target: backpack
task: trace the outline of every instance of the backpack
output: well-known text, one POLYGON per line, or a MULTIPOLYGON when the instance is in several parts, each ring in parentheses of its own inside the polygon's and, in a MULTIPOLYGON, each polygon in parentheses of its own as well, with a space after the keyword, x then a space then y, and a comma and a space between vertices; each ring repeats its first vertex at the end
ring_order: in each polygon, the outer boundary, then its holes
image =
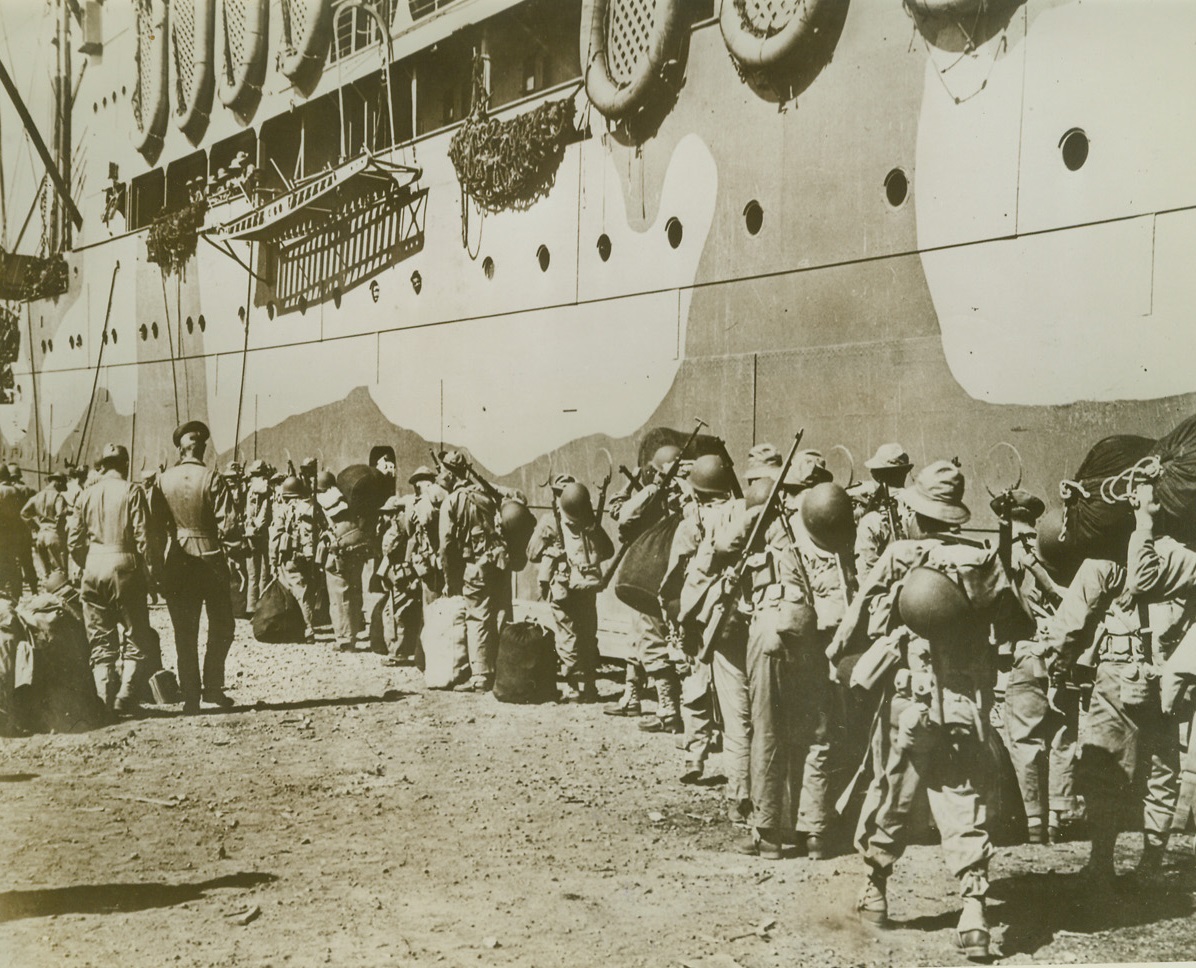
POLYGON ((293 596, 275 577, 261 593, 252 620, 253 633, 256 640, 265 643, 295 643, 304 641, 306 632, 304 617, 299 605, 293 596))

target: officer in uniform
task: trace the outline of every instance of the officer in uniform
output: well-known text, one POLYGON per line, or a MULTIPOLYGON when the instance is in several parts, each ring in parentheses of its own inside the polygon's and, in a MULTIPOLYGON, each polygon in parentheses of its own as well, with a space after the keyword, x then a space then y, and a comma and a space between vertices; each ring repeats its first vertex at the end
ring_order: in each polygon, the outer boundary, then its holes
POLYGON ((169 538, 161 582, 174 630, 179 677, 185 712, 198 713, 201 699, 222 706, 232 706, 234 701, 225 694, 225 664, 235 631, 228 565, 224 549, 226 542, 238 540, 241 534, 232 492, 225 478, 202 462, 211 433, 201 421, 188 421, 174 430, 173 441, 180 455, 177 464, 158 475, 157 488, 162 497, 163 526, 169 538), (206 607, 208 634, 201 685, 198 645, 200 613, 206 607))
POLYGON ((855 571, 862 582, 890 541, 904 539, 906 529, 902 524, 903 510, 897 498, 898 491, 904 487, 912 465, 907 453, 899 443, 888 443, 880 446, 874 456, 864 463, 879 490, 874 499, 876 506, 866 512, 857 524, 855 551, 855 571))
POLYGON ((269 534, 272 508, 272 492, 268 482, 267 466, 263 460, 255 459, 246 467, 247 479, 245 492, 244 521, 244 534, 248 546, 246 560, 247 587, 246 592, 246 611, 251 614, 255 611, 259 596, 270 580, 269 534))
POLYGON ((108 708, 127 713, 137 710, 136 696, 149 665, 158 657, 158 638, 149 621, 147 593, 148 578, 156 567, 149 538, 149 507, 143 491, 127 482, 129 455, 124 445, 107 444, 100 455, 101 477, 85 490, 68 541, 72 557, 82 568, 81 594, 85 627, 91 652, 90 659, 98 695, 108 708), (122 622, 129 634, 122 637, 120 626, 122 622))
POLYGON ((33 562, 31 533, 21 513, 28 500, 23 491, 11 482, 9 467, 0 464, 0 539, 0 587, 0 595, 8 597, 14 604, 20 599, 23 583, 28 583, 31 591, 36 592, 38 588, 38 581, 33 562))
POLYGON ((315 587, 316 576, 315 569, 316 540, 313 510, 306 487, 298 477, 290 476, 280 482, 270 535, 270 554, 272 569, 280 582, 288 589, 299 605, 305 622, 305 642, 315 643, 316 606, 315 587))
POLYGON ((965 479, 953 462, 939 461, 925 467, 901 496, 914 515, 907 539, 890 543, 868 575, 826 654, 835 663, 869 642, 852 675, 867 667, 879 669, 875 683, 884 683, 882 708, 875 721, 870 758, 873 778, 858 822, 856 844, 870 871, 856 905, 862 921, 881 928, 888 925, 887 883, 894 864, 907 847, 912 803, 921 789, 926 791, 944 856, 959 883, 963 906, 956 937, 967 958, 984 961, 989 955, 989 930, 986 917, 987 871, 993 850, 986 828, 985 788, 995 769, 986 732, 996 665, 988 629, 1000 618, 997 635, 1031 635, 1034 628, 998 555, 950 532, 968 521, 971 513, 963 502, 965 479), (910 631, 915 623, 925 638, 910 631), (888 653, 891 661, 874 660, 888 653))
POLYGON ((507 597, 503 585, 508 579, 506 550, 498 520, 499 509, 491 496, 478 484, 471 482, 465 456, 455 451, 444 454, 442 461, 448 492, 439 512, 439 550, 447 595, 464 597, 466 609, 466 635, 471 672, 470 689, 477 692, 489 691, 493 685, 498 632, 498 613, 507 597))
POLYGON ((22 516, 34 531, 34 545, 44 576, 56 571, 66 571, 66 528, 67 506, 64 494, 66 487, 66 475, 60 472, 49 474, 47 486, 28 500, 22 510, 22 516))

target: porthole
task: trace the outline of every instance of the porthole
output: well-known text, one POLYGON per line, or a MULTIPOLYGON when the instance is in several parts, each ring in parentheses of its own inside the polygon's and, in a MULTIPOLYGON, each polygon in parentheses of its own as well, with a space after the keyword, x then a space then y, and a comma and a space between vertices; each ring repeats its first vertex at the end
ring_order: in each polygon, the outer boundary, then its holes
POLYGON ((885 196, 889 205, 894 208, 900 207, 905 201, 908 195, 909 186, 908 177, 905 171, 899 167, 891 170, 884 179, 885 196))
POLYGON ((239 306, 237 312, 238 317, 241 322, 244 323, 246 316, 246 310, 245 306, 239 306))
POLYGON ((188 333, 191 334, 194 332, 194 321, 192 317, 188 316, 185 321, 186 328, 188 333))
POLYGON ((488 280, 493 279, 495 270, 494 260, 488 255, 483 261, 482 268, 485 275, 488 280))
POLYGON ((98 102, 93 102, 93 113, 97 113, 98 111, 98 106, 99 108, 98 102))
POLYGON ((681 222, 675 217, 670 217, 666 223, 665 229, 669 244, 674 249, 678 248, 682 242, 683 234, 683 227, 681 222))
POLYGON ((106 345, 109 341, 109 332, 106 328, 102 333, 102 344, 106 345))
POLYGON ((42 353, 45 354, 47 350, 47 344, 45 339, 41 339, 40 344, 42 353))
POLYGON ((338 309, 341 307, 342 299, 342 289, 338 286, 334 286, 332 293, 334 307, 338 309))
POLYGON ((144 342, 148 337, 148 327, 144 323, 140 325, 139 330, 140 337, 144 342))
POLYGON ((151 332, 154 339, 157 339, 159 336, 159 327, 156 321, 151 324, 151 332))
POLYGON ((102 106, 106 108, 108 104, 108 100, 106 96, 101 99, 102 106))
POLYGON ((75 341, 76 339, 76 345, 81 348, 83 344, 82 338, 81 334, 76 334, 75 341))
POLYGON ((753 236, 757 235, 760 231, 762 227, 764 216, 763 208, 757 200, 753 199, 747 203, 744 209, 743 214, 745 222, 745 226, 749 234, 753 236))
POLYGON ((606 233, 600 235, 597 241, 597 249, 601 260, 605 262, 609 260, 612 249, 612 245, 611 240, 606 233))
POLYGON ((201 333, 206 331, 206 320, 203 314, 200 314, 198 318, 197 323, 199 329, 201 333))
POLYGON ((111 332, 111 339, 114 344, 118 341, 118 333, 114 328, 111 332))
POLYGON ((307 300, 306 295, 301 294, 298 299, 297 305, 301 315, 305 315, 307 307, 307 300))
POLYGON ((1064 165, 1071 171, 1079 170, 1086 162, 1089 152, 1089 140, 1085 132, 1077 127, 1065 132, 1059 143, 1064 165))
POLYGON ((410 279, 412 287, 416 295, 420 294, 422 287, 422 277, 418 270, 412 272, 410 279))
POLYGON ((75 341, 73 335, 69 337, 69 345, 71 349, 75 349, 75 341))
POLYGON ((47 341, 47 345, 49 352, 53 352, 54 347, 52 338, 47 341))
POLYGON ((551 258, 549 250, 546 245, 540 245, 537 251, 536 255, 539 266, 542 272, 546 272, 549 267, 551 258))
POLYGON ((273 301, 268 301, 266 305, 267 317, 271 320, 274 318, 276 310, 273 301))
POLYGON ((111 95, 111 99, 114 105, 117 99, 117 95, 115 91, 113 91, 111 95))

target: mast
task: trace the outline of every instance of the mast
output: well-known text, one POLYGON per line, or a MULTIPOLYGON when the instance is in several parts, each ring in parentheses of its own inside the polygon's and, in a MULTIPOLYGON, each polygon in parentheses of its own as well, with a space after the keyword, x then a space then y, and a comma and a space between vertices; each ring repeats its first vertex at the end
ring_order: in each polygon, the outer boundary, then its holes
MULTIPOLYGON (((69 0, 61 0, 61 22, 59 48, 61 67, 57 81, 59 92, 57 107, 58 112, 59 142, 59 170, 69 193, 72 183, 72 124, 73 104, 70 25, 71 15, 69 0)), ((70 250, 72 243, 72 224, 61 201, 57 207, 61 229, 57 251, 70 250)))

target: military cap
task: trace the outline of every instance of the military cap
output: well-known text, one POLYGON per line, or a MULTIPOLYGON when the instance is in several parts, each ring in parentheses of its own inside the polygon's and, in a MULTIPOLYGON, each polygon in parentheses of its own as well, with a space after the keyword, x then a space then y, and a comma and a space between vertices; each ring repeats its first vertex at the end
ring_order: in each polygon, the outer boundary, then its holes
POLYGON ((747 458, 747 467, 743 478, 748 482, 763 478, 769 478, 774 479, 778 476, 783 463, 783 457, 774 445, 767 443, 762 443, 754 446, 749 450, 747 458))
POLYGON ((964 477, 959 467, 949 461, 941 460, 924 467, 915 478, 913 484, 901 490, 901 497, 905 504, 918 514, 951 525, 962 525, 970 519, 970 511, 963 502, 965 484, 964 477))
POLYGON ((14 462, 8 462, 7 467, 11 480, 16 481, 23 481, 23 473, 20 465, 14 462))
POLYGON ((52 483, 55 482, 66 483, 66 474, 62 471, 53 471, 47 475, 47 479, 52 483))
POLYGON ((101 467, 105 467, 115 464, 127 464, 129 460, 129 454, 127 449, 123 444, 110 443, 105 445, 99 459, 99 463, 101 467))
POLYGON ((873 457, 865 462, 865 467, 870 470, 900 469, 909 470, 912 466, 912 462, 903 447, 898 443, 887 443, 880 446, 873 457))
POLYGON ((437 478, 434 471, 425 465, 421 465, 412 473, 408 479, 409 485, 413 485, 420 481, 433 481, 437 478))
POLYGON ((262 459, 255 459, 246 466, 246 473, 248 477, 263 476, 267 476, 267 465, 262 459))
POLYGON ((189 435, 198 435, 202 441, 207 442, 210 438, 210 431, 206 424, 197 420, 192 420, 182 424, 175 429, 172 439, 175 446, 179 447, 184 436, 189 435))

